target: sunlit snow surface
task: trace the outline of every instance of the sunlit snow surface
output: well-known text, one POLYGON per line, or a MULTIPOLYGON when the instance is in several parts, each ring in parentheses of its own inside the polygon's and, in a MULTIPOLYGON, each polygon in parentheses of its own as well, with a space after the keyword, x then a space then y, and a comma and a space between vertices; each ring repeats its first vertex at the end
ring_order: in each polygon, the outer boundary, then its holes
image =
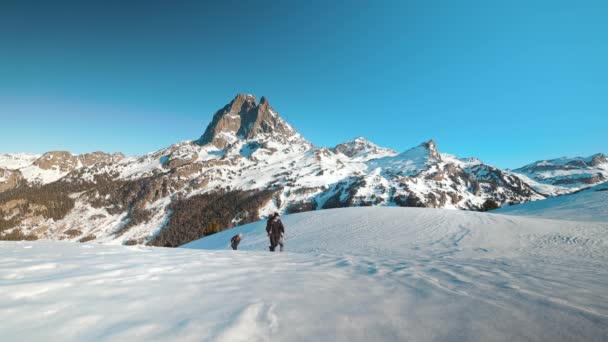
POLYGON ((285 216, 283 220, 287 229, 286 253, 268 253, 263 221, 243 226, 194 242, 182 249, 110 246, 55 242, 0 242, 0 335, 6 341, 130 340, 233 341, 605 341, 608 335, 608 223, 558 221, 501 215, 433 209, 372 207, 329 210, 285 216), (229 237, 238 232, 245 233, 239 251, 228 250, 229 237))

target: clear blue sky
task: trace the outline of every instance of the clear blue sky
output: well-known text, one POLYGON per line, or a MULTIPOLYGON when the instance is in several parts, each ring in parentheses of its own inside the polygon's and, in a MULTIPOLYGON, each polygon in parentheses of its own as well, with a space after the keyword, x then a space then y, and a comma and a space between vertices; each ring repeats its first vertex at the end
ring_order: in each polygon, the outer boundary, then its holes
POLYGON ((241 91, 268 97, 272 106, 305 137, 319 146, 330 146, 361 135, 383 146, 404 150, 434 137, 441 151, 464 157, 473 156, 500 167, 516 167, 538 159, 608 152, 608 1, 208 1, 51 1, 1 0, 0 9, 0 152, 41 152, 60 149, 79 153, 97 150, 141 154, 184 140, 199 138, 214 113, 241 91))

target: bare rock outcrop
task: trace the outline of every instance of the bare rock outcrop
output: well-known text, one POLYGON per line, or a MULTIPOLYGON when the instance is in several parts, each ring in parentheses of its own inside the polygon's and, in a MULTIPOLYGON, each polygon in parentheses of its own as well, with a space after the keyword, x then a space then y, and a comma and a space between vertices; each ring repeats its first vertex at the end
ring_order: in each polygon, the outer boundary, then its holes
POLYGON ((35 165, 44 170, 49 170, 54 169, 63 172, 69 172, 75 170, 79 165, 79 158, 78 156, 66 151, 52 151, 45 153, 33 163, 35 165))
POLYGON ((240 139, 252 139, 264 134, 270 135, 275 139, 285 143, 298 134, 293 128, 282 119, 278 115, 270 105, 266 97, 262 97, 258 105, 255 95, 238 94, 228 105, 216 112, 212 120, 201 137, 195 142, 200 145, 204 145, 211 144, 220 149, 224 149, 230 144, 240 139))

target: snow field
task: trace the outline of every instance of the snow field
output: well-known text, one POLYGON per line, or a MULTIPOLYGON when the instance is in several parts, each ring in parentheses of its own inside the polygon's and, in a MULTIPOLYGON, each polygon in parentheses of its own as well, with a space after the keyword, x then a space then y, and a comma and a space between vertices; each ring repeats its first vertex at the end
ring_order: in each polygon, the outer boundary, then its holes
POLYGON ((604 341, 608 335, 608 228, 605 223, 571 222, 447 210, 374 207, 318 211, 282 217, 287 230, 286 253, 268 253, 263 221, 246 225, 194 242, 181 249, 115 246, 42 241, 36 242, 0 243, 0 333, 9 340, 113 340, 258 341, 462 341, 604 341), (229 237, 243 231, 244 238, 239 251, 228 250, 229 237))

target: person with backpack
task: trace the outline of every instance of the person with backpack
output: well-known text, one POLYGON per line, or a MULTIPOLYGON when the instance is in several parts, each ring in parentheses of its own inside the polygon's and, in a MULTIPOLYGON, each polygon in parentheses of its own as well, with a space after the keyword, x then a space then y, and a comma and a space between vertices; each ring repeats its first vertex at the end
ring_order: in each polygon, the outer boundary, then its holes
POLYGON ((239 244, 242 238, 242 233, 239 233, 231 238, 231 247, 233 250, 237 250, 239 244))
POLYGON ((277 245, 281 246, 280 247, 280 252, 284 252, 284 232, 285 234, 284 226, 280 219, 280 213, 276 212, 268 218, 266 229, 267 233, 270 240, 270 244, 269 248, 271 252, 274 252, 277 245))

